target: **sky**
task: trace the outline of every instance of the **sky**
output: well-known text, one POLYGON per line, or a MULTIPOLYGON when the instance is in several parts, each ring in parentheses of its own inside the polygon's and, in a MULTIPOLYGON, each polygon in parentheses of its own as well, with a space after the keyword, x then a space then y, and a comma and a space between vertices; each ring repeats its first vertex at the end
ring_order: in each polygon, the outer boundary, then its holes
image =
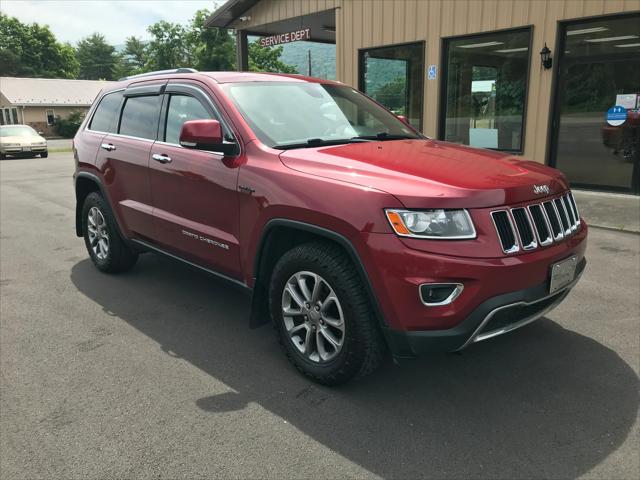
POLYGON ((0 12, 15 17, 24 23, 48 24, 58 41, 74 44, 79 40, 95 32, 103 34, 108 42, 114 45, 124 44, 126 38, 133 35, 148 40, 147 26, 161 20, 165 20, 178 23, 187 23, 197 10, 206 8, 212 11, 224 2, 220 0, 115 0, 111 1, 101 0, 0 0, 0 12))

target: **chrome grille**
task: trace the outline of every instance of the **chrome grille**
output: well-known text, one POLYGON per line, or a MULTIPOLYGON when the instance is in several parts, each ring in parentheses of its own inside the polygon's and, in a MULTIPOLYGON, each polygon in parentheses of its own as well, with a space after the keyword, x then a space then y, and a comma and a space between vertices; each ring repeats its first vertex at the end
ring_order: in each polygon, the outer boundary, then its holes
POLYGON ((536 203, 521 207, 493 211, 491 214, 503 251, 508 254, 517 253, 521 248, 525 250, 531 250, 557 242, 571 235, 580 228, 580 219, 575 200, 570 192, 562 196, 540 203, 536 203))

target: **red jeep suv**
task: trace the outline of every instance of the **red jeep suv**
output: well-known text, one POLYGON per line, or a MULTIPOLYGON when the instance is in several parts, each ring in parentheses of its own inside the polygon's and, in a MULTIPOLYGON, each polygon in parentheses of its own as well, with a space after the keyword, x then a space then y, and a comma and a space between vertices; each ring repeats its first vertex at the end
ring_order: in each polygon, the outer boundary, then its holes
POLYGON ((501 153, 431 140, 363 94, 341 83, 290 75, 229 72, 208 73, 179 69, 128 77, 102 91, 74 139, 77 236, 83 236, 90 257, 101 272, 115 273, 130 270, 141 252, 158 252, 213 274, 251 292, 251 328, 272 321, 285 354, 302 373, 323 384, 337 384, 375 370, 388 349, 396 360, 435 351, 454 351, 520 327, 544 315, 564 299, 584 270, 587 231, 564 176, 557 170, 501 153))

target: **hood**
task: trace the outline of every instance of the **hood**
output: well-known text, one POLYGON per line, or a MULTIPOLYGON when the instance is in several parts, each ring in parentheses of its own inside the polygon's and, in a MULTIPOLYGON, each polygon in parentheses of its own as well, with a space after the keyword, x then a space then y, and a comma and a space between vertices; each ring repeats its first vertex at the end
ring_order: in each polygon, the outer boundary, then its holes
POLYGON ((45 142, 46 144, 46 139, 40 136, 29 136, 27 137, 23 136, 9 136, 5 137, 0 137, 0 143, 5 144, 16 144, 30 146, 30 145, 45 142))
POLYGON ((396 197, 408 208, 483 208, 513 204, 539 198, 566 190, 569 186, 561 172, 532 161, 524 161, 503 153, 432 140, 398 140, 392 141, 355 143, 335 146, 289 150, 280 154, 281 161, 288 167, 306 173, 352 183, 388 192, 396 197), (534 186, 549 186, 549 193, 535 194, 534 186))

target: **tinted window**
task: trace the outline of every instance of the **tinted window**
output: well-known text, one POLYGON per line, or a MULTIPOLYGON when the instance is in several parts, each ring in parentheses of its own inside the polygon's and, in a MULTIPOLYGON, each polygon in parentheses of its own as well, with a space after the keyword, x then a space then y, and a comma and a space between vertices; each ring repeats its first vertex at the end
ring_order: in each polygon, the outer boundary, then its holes
POLYGON ((360 52, 360 89, 397 115, 404 115, 415 128, 421 129, 423 102, 424 50, 422 42, 414 44, 370 49, 360 52))
POLYGON ((446 70, 444 102, 445 115, 443 140, 479 147, 511 151, 521 151, 523 147, 523 137, 524 110, 530 56, 529 47, 531 30, 525 30, 485 34, 469 37, 450 39, 445 40, 445 50, 446 70))
POLYGON ((200 102, 200 101, 193 97, 182 95, 174 95, 170 97, 169 106, 167 112, 167 117, 165 141, 171 143, 178 144, 181 128, 184 122, 191 120, 204 119, 212 119, 213 117, 200 102))
POLYGON ((111 132, 115 132, 115 122, 120 104, 122 99, 122 92, 115 92, 104 96, 99 104, 93 117, 89 128, 96 131, 111 132))
POLYGON ((563 32, 564 47, 558 60, 558 72, 557 121, 556 166, 564 172, 572 184, 619 190, 629 190, 640 194, 640 105, 638 101, 640 90, 640 14, 618 18, 609 18, 567 25, 563 32), (620 124, 609 124, 606 120, 608 110, 615 106, 627 108, 627 119, 620 124))
POLYGON ((119 134, 148 139, 156 139, 157 127, 161 96, 154 96, 149 96, 131 97, 127 98, 124 106, 120 123, 119 134))

